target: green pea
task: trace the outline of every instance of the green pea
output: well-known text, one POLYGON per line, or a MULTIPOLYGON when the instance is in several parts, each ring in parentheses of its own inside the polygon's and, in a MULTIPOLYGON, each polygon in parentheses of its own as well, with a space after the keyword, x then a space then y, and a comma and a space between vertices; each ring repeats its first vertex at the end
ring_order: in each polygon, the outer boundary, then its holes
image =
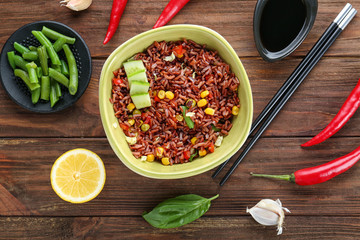
POLYGON ((148 131, 150 129, 150 125, 145 123, 141 125, 141 130, 144 132, 148 131))

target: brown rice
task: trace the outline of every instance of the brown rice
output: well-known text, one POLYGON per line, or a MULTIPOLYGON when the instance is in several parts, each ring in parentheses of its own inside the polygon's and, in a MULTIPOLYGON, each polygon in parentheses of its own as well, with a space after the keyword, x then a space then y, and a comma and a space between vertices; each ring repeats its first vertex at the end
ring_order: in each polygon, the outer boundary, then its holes
POLYGON ((189 161, 189 153, 197 157, 213 151, 214 145, 219 136, 223 136, 228 134, 232 126, 233 107, 240 108, 240 104, 237 92, 239 81, 228 65, 219 56, 217 52, 209 50, 202 46, 190 40, 172 42, 155 42, 143 52, 135 55, 134 59, 143 61, 147 71, 147 77, 150 84, 149 92, 152 106, 141 110, 141 115, 136 115, 126 107, 132 102, 129 93, 129 87, 124 68, 121 68, 114 72, 115 78, 122 80, 120 84, 113 84, 111 101, 117 118, 126 136, 131 137, 136 137, 136 143, 129 146, 136 158, 152 155, 157 156, 156 148, 162 147, 165 151, 156 159, 160 160, 164 157, 169 158, 169 164, 184 163, 189 161), (207 90, 210 94, 205 98, 208 102, 205 107, 192 106, 186 101, 191 99, 197 102, 202 99, 200 93, 207 90), (194 123, 194 127, 192 130, 181 117, 183 115, 180 106, 186 106, 190 107, 186 112, 194 123), (166 98, 160 99, 156 96, 160 90, 171 91, 174 95, 173 99, 166 98), (150 129, 144 132, 140 127, 145 122, 150 125, 150 129), (205 113, 206 108, 214 109, 214 114, 210 115, 205 113), (175 58, 172 62, 163 59, 173 54, 175 58), (184 53, 173 50, 181 45, 184 53), (195 137, 197 138, 195 145, 190 141, 195 137), (136 121, 133 125, 129 123, 130 118, 136 121))

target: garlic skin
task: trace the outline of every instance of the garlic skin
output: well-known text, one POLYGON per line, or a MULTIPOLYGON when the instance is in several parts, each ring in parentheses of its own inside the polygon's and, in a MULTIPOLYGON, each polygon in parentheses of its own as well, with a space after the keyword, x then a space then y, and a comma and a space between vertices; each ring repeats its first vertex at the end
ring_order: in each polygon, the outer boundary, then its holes
POLYGON ((74 11, 81 11, 86 9, 91 5, 92 1, 93 0, 64 0, 60 1, 61 6, 64 6, 74 11))
POLYGON ((285 216, 284 211, 285 211, 289 213, 291 212, 286 208, 282 207, 282 203, 278 198, 276 201, 269 199, 263 199, 259 202, 256 205, 250 209, 246 208, 246 212, 251 214, 254 219, 254 220, 263 225, 268 226, 273 226, 277 225, 277 235, 283 234, 282 233, 282 229, 283 231, 282 224, 283 226, 285 216))

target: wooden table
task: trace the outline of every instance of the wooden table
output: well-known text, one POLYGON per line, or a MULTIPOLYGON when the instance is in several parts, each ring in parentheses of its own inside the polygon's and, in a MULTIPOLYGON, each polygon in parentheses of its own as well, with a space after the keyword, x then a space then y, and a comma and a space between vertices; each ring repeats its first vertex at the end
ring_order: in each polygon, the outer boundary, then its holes
MULTIPOLYGON (((25 24, 40 20, 55 20, 68 25, 77 31, 87 42, 92 55, 93 73, 88 89, 78 102, 70 108, 56 114, 36 114, 23 109, 14 103, 0 86, 0 239, 26 238, 37 239, 229 239, 360 239, 360 169, 358 165, 332 180, 319 185, 303 187, 291 183, 249 177, 251 171, 279 174, 291 173, 298 169, 321 164, 350 152, 358 146, 360 141, 360 113, 356 113, 343 129, 324 143, 310 149, 302 149, 300 145, 321 130, 335 115, 359 79, 360 65, 360 21, 358 16, 353 20, 313 70, 228 181, 224 187, 218 187, 219 179, 212 180, 211 175, 214 170, 197 176, 178 180, 158 180, 142 177, 125 167, 113 152, 104 133, 99 115, 98 98, 99 75, 105 59, 115 48, 128 39, 152 27, 168 0, 129 0, 115 36, 106 46, 101 45, 107 29, 112 0, 94 0, 90 8, 82 12, 73 12, 63 7, 55 0, 10 1, 0 0, 0 43, 1 47, 14 31, 25 24), (106 184, 100 195, 90 202, 78 205, 68 203, 60 199, 51 188, 49 176, 52 164, 63 152, 78 147, 90 149, 98 154, 104 161, 107 174, 106 184), (219 193, 220 197, 214 201, 209 211, 201 219, 180 228, 164 230, 155 229, 144 221, 140 215, 165 199, 189 192, 209 197, 219 193), (292 211, 286 215, 285 228, 282 236, 277 237, 275 227, 264 227, 258 224, 244 211, 264 198, 281 199, 283 205, 292 211)), ((261 59, 255 47, 252 30, 252 21, 256 0, 191 0, 169 24, 198 24, 214 29, 227 39, 240 57, 249 77, 253 92, 254 106, 254 116, 257 116, 343 7, 347 1, 319 0, 319 8, 315 23, 307 38, 295 52, 280 62, 268 63, 261 59)), ((352 5, 360 10, 360 0, 353 0, 352 5)))

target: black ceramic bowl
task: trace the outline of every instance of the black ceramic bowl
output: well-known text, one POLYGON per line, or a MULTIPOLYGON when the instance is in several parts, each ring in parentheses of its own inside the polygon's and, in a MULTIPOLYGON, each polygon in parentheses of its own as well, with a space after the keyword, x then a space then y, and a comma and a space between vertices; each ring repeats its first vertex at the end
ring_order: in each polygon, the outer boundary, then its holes
POLYGON ((258 0, 255 9, 253 21, 253 25, 254 37, 257 49, 262 58, 267 61, 272 62, 282 59, 292 53, 304 40, 313 26, 317 13, 318 4, 317 0, 258 0))
MULTIPOLYGON (((78 33, 69 27, 61 23, 52 21, 38 21, 26 25, 20 28, 11 35, 3 47, 0 58, 0 75, 2 85, 12 100, 22 107, 33 112, 45 113, 56 112, 67 108, 75 103, 82 95, 85 91, 90 81, 92 69, 90 52, 85 42, 78 33), (40 44, 30 31, 36 30, 41 31, 43 25, 47 27, 68 36, 76 38, 75 44, 69 45, 75 57, 78 69, 79 79, 79 84, 77 93, 74 95, 70 95, 67 89, 62 85, 62 97, 51 109, 50 102, 46 102, 40 99, 37 104, 33 104, 31 100, 31 94, 24 82, 19 78, 14 76, 13 70, 7 60, 7 52, 14 51, 13 43, 16 42, 23 44, 25 46, 39 46, 40 44)), ((60 58, 66 60, 65 54, 61 50, 58 54, 60 58)))

